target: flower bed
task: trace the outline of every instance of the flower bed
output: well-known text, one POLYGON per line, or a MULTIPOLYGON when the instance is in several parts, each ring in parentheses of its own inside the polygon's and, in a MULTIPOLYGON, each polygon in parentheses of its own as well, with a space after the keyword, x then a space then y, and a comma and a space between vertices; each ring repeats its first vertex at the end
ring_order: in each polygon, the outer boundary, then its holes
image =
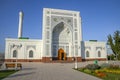
POLYGON ((119 65, 111 64, 107 64, 105 63, 101 65, 93 64, 88 64, 87 66, 80 68, 77 69, 77 70, 91 75, 101 78, 105 80, 120 80, 120 75, 119 77, 120 73, 120 69, 119 65))

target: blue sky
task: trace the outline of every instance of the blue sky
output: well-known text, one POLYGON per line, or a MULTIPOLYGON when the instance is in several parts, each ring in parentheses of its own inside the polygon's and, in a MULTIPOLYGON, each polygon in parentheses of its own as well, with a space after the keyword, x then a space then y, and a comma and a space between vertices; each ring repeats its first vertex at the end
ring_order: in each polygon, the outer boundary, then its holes
POLYGON ((23 35, 24 37, 28 37, 34 39, 42 39, 42 14, 43 8, 47 8, 64 9, 69 10, 80 11, 80 15, 82 18, 82 26, 83 40, 86 41, 93 39, 100 41, 107 41, 107 35, 109 34, 113 34, 116 30, 120 30, 120 0, 0 0, 0 52, 4 52, 5 46, 5 38, 17 38, 18 28, 19 16, 18 12, 22 10, 24 12, 23 31, 23 35))

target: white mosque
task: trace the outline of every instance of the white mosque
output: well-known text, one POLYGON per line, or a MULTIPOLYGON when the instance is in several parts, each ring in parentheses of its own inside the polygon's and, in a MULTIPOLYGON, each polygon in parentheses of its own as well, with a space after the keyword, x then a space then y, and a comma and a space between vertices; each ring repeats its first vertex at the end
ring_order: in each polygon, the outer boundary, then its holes
POLYGON ((15 38, 7 38, 5 39, 6 43, 5 48, 5 61, 8 62, 15 62, 16 60, 20 62, 42 62, 61 61, 72 61, 77 60, 78 62, 82 61, 95 60, 106 60, 107 54, 106 43, 104 42, 98 42, 97 40, 83 41, 82 38, 82 29, 80 13, 79 11, 75 11, 63 10, 58 9, 44 8, 43 11, 43 22, 42 39, 31 39, 23 37, 22 36, 22 28, 23 18, 23 14, 21 11, 19 14, 19 23, 18 34, 18 38, 14 39, 15 38))

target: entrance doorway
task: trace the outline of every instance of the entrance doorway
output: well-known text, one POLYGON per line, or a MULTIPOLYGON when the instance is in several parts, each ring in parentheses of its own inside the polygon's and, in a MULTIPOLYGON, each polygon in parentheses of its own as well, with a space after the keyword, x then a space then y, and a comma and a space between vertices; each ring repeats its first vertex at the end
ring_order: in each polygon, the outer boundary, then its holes
POLYGON ((58 51, 58 60, 66 60, 66 54, 63 49, 60 48, 58 51))
POLYGON ((61 53, 61 60, 64 60, 64 53, 61 53))

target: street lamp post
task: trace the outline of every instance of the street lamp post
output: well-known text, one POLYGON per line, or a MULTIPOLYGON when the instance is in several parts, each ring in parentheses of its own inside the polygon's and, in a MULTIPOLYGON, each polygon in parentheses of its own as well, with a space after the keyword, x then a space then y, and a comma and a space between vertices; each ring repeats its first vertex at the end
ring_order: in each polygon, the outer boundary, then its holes
POLYGON ((16 44, 17 50, 16 61, 16 71, 17 69, 17 64, 18 60, 17 62, 18 56, 18 48, 19 50, 22 46, 22 44, 18 44, 17 46, 16 44))
POLYGON ((16 61, 15 66, 15 70, 17 70, 17 64, 18 60, 17 62, 18 56, 18 48, 19 50, 22 46, 22 44, 16 44, 18 45, 13 44, 11 45, 13 49, 15 46, 17 51, 16 54, 16 61))
POLYGON ((79 68, 78 67, 77 62, 77 56, 75 59, 75 69, 79 68))
MULTIPOLYGON (((77 57, 76 55, 75 57, 75 69, 77 69, 78 68, 77 57)), ((78 52, 78 49, 81 47, 78 47, 77 50, 78 52)))
POLYGON ((77 69, 77 57, 75 56, 74 47, 72 43, 72 49, 73 47, 72 51, 74 54, 74 68, 77 69))
POLYGON ((73 33, 72 35, 72 49, 73 47, 72 51, 74 56, 75 63, 74 64, 74 68, 77 69, 78 68, 77 65, 77 56, 75 56, 75 51, 74 50, 75 48, 73 44, 73 33))
POLYGON ((17 60, 18 54, 18 50, 17 48, 16 60, 15 70, 17 70, 17 60))

